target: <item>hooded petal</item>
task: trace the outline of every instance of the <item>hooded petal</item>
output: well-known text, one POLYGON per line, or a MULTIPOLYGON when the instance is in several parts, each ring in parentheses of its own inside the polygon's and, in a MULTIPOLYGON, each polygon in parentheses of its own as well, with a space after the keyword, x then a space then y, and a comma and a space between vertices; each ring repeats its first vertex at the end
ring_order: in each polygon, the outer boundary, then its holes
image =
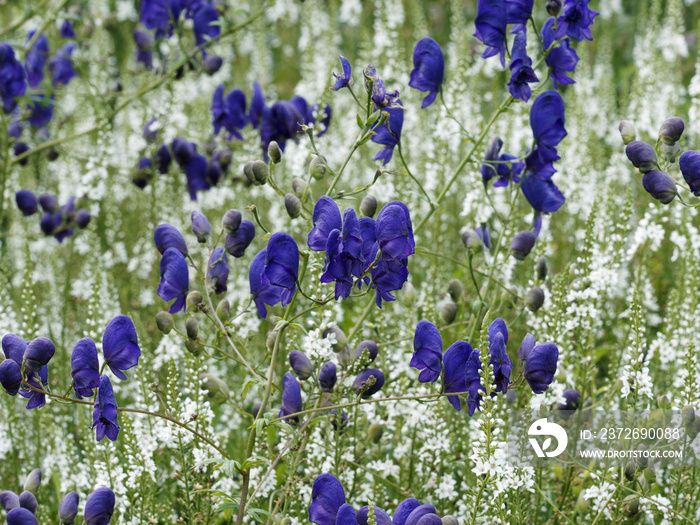
POLYGON ((137 365, 141 353, 135 328, 130 318, 124 315, 119 315, 112 319, 106 328, 103 337, 103 350, 105 361, 115 375, 125 381, 126 375, 122 372, 137 365))

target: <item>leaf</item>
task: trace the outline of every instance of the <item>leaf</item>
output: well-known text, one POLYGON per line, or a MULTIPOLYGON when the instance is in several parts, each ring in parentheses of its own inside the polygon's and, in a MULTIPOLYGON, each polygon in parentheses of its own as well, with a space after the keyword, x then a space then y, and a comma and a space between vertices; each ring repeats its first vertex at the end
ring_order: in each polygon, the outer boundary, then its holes
POLYGON ((256 455, 254 455, 249 458, 245 460, 241 466, 242 470, 248 470, 257 466, 262 465, 269 463, 269 459, 256 455))
POLYGON ((272 514, 267 511, 263 509, 255 508, 249 508, 247 513, 251 518, 260 523, 262 523, 268 520, 272 520, 273 518, 272 514))
POLYGON ((360 129, 363 129, 364 127, 364 123, 362 119, 359 114, 356 114, 357 124, 360 129))
POLYGON ((256 383, 256 380, 252 379, 248 380, 250 381, 247 381, 243 388, 241 395, 241 399, 245 400, 247 396, 248 391, 250 387, 256 383))

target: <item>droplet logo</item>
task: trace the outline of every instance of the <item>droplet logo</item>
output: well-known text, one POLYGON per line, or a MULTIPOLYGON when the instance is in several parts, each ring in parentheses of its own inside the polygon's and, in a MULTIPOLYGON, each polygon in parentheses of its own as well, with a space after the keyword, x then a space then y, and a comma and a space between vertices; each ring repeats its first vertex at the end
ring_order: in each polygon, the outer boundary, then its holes
POLYGON ((565 429, 556 423, 548 422, 547 418, 541 418, 533 423, 528 430, 529 441, 537 456, 541 458, 546 457, 557 457, 565 450, 568 443, 568 437, 565 429), (552 443, 552 436, 557 440, 557 445, 555 449, 551 451, 547 451, 550 447, 552 443), (540 437, 546 437, 540 446, 539 437, 540 437))

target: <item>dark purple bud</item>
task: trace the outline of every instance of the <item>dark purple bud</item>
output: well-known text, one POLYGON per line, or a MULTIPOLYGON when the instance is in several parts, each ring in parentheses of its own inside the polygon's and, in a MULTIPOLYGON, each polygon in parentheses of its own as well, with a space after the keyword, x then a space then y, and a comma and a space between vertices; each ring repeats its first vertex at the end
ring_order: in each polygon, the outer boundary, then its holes
POLYGON ((88 211, 84 209, 80 209, 76 214, 75 221, 79 228, 83 229, 87 227, 91 220, 91 216, 88 211))
MULTIPOLYGON (((342 485, 339 480, 329 473, 323 473, 316 477, 313 485, 311 497, 312 501, 309 507, 309 521, 318 525, 333 525, 343 523, 339 518, 343 512, 342 508, 346 508, 350 505, 345 504, 345 494, 342 485)), ((354 518, 354 509, 352 512, 354 518)))
POLYGON ((18 392, 22 382, 21 367, 12 359, 5 359, 0 365, 0 383, 9 395, 14 396, 18 392))
POLYGON ((358 374, 353 383, 353 388, 357 396, 361 394, 364 399, 367 399, 380 390, 384 384, 385 380, 384 374, 379 369, 368 369, 358 374))
POLYGON ((225 213, 222 219, 222 225, 225 232, 229 235, 235 235, 241 225, 242 220, 242 216, 240 211, 235 209, 228 209, 225 213))
POLYGON ((84 515, 84 520, 87 525, 109 525, 111 518, 114 511, 115 501, 115 496, 113 491, 108 488, 100 488, 89 494, 86 504, 84 515))
POLYGON ((360 204, 360 211, 363 217, 374 217, 377 209, 377 200, 375 196, 371 194, 367 194, 362 200, 360 204))
POLYGON ((155 143, 157 139, 159 132, 161 126, 157 118, 154 117, 149 120, 144 127, 143 134, 144 139, 149 143, 155 143))
POLYGON ((534 233, 528 230, 517 233, 512 240, 510 246, 511 254, 517 259, 522 261, 528 256, 534 246, 536 241, 536 237, 534 233))
POLYGON ((367 350, 367 355, 370 362, 373 362, 376 358, 378 354, 378 346, 374 341, 370 340, 365 340, 358 344, 355 350, 355 353, 358 359, 364 354, 365 350, 367 350))
POLYGON ((2 491, 0 494, 0 505, 7 513, 11 510, 19 507, 19 498, 17 494, 11 491, 2 491))
POLYGON ((169 248, 174 248, 181 252, 183 255, 187 255, 188 251, 186 243, 181 233, 177 229, 170 225, 166 224, 161 224, 154 229, 154 241, 158 251, 162 254, 169 248))
POLYGON ((60 37, 65 39, 74 38, 75 34, 71 20, 64 20, 61 26, 59 31, 60 37))
POLYGON ((442 521, 440 517, 433 513, 429 513, 422 516, 416 523, 416 525, 442 525, 442 521))
POLYGON ((580 403, 581 394, 575 389, 566 389, 562 394, 564 398, 564 403, 560 403, 556 405, 556 410, 576 410, 580 403))
POLYGON ((319 383, 320 387, 323 392, 332 392, 336 383, 337 379, 337 367, 333 362, 329 361, 323 364, 319 374, 319 383))
POLYGON ((221 67, 223 63, 223 59, 219 56, 213 55, 208 55, 205 59, 203 63, 203 69, 205 73, 211 76, 215 74, 221 67))
POLYGON ((665 173, 657 170, 653 170, 646 172, 642 179, 642 183, 645 190, 654 198, 658 200, 663 204, 669 204, 675 197, 677 193, 677 189, 675 183, 671 177, 665 173))
POLYGON ((150 33, 138 29, 133 32, 133 38, 138 50, 144 53, 147 53, 153 50, 153 46, 154 42, 153 38, 150 33))
POLYGON ((525 304, 532 312, 536 312, 543 305, 545 298, 545 294, 543 289, 539 286, 535 286, 528 291, 524 299, 525 304))
POLYGON ((27 509, 20 507, 12 509, 7 516, 7 525, 38 525, 38 521, 32 512, 27 509))
POLYGON ((286 210, 290 218, 298 218, 301 212, 302 204, 301 200, 295 194, 291 193, 287 193, 285 196, 284 202, 286 210))
MULTIPOLYGON (((22 142, 16 142, 13 149, 15 156, 19 156, 26 152, 30 149, 26 143, 22 142)), ((27 165, 28 161, 28 157, 23 157, 19 162, 20 165, 23 166, 27 165)))
POLYGON ((57 199, 55 195, 49 194, 42 194, 38 199, 43 211, 48 212, 54 212, 58 210, 60 206, 57 199))
POLYGON ((255 227, 253 223, 247 220, 240 221, 240 226, 234 234, 226 236, 225 244, 225 248, 228 253, 234 257, 239 258, 245 255, 245 251, 255 237, 255 227))
POLYGON ((656 154, 653 147, 644 141, 635 140, 629 143, 626 148, 626 154, 631 163, 643 173, 649 172, 658 166, 658 162, 656 154))
POLYGON ((38 204, 37 199, 35 195, 32 191, 25 189, 21 189, 16 193, 15 197, 17 205, 20 210, 24 216, 30 216, 37 212, 38 208, 38 204))
MULTIPOLYGON (((291 373, 287 372, 283 377, 282 405, 278 417, 284 417, 302 411, 303 407, 302 402, 300 385, 291 373)), ((289 423, 296 422, 297 424, 299 420, 299 416, 294 416, 285 420, 289 423)))
POLYGON ((38 501, 33 493, 26 490, 20 494, 19 499, 20 507, 24 508, 28 510, 34 515, 38 506, 38 501))
POLYGON ((666 145, 674 145, 680 138, 684 130, 684 123, 682 119, 678 117, 672 117, 665 120, 661 126, 659 132, 659 137, 666 145))
POLYGON ((160 174, 167 174, 171 163, 172 159, 169 148, 165 144, 161 144, 155 154, 153 158, 154 163, 156 168, 160 174))
POLYGON ((348 419, 346 412, 343 409, 340 415, 340 422, 338 422, 338 409, 332 409, 330 413, 334 415, 329 419, 333 427, 334 431, 342 433, 345 428, 347 427, 348 419))
POLYGON ((548 0, 545 6, 547 13, 551 16, 556 17, 559 13, 561 9, 562 5, 562 0, 548 0))
POLYGON ((39 337, 30 342, 27 347, 24 354, 24 365, 26 370, 37 372, 45 365, 48 363, 55 353, 55 347, 53 343, 50 339, 43 337, 39 337))
POLYGON ((305 380, 312 376, 314 367, 308 357, 302 352, 298 350, 295 350, 289 353, 289 363, 295 373, 300 380, 305 380))
POLYGON ((78 512, 79 497, 77 492, 70 492, 64 496, 59 507, 58 514, 59 518, 62 522, 63 525, 73 525, 78 512))
POLYGON ((690 191, 696 196, 700 196, 700 152, 691 150, 683 153, 679 159, 679 166, 685 180, 688 183, 690 191))
POLYGON ((211 232, 212 227, 206 216, 201 212, 197 211, 193 211, 191 216, 192 228, 193 233, 195 234, 199 243, 206 243, 207 237, 211 232))
POLYGON ((24 491, 28 491, 32 493, 36 494, 41 484, 42 472, 40 468, 35 468, 29 474, 26 479, 23 487, 24 491))

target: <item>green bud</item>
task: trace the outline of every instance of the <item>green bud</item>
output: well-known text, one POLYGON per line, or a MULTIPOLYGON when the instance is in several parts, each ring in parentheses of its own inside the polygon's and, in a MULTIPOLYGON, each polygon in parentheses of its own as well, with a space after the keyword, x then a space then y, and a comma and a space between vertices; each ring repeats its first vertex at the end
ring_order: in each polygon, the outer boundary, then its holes
POLYGON ((624 473, 625 478, 629 481, 631 481, 635 478, 636 474, 636 471, 637 467, 634 461, 631 461, 626 464, 625 468, 624 473))
POLYGON ((196 311, 199 309, 199 305, 203 303, 203 296, 201 292, 195 290, 189 293, 186 299, 187 311, 192 311, 190 310, 196 311))
POLYGON ((472 305, 472 312, 474 315, 478 315, 481 310, 483 305, 482 301, 477 299, 472 305))
POLYGON ((466 249, 474 253, 477 253, 481 251, 483 246, 482 242, 475 230, 467 229, 462 232, 461 237, 463 243, 466 249))
POLYGON ((277 164, 281 161, 282 157, 282 153, 281 149, 276 141, 271 141, 268 147, 267 153, 270 160, 272 164, 277 164))
MULTIPOLYGON (((636 462, 639 467, 646 468, 648 465, 649 458, 648 457, 641 454, 636 458, 636 462)), ((640 443, 637 448, 638 452, 643 452, 647 451, 647 447, 642 443, 640 443)))
POLYGON ((371 194, 367 194, 362 200, 360 204, 360 211, 363 216, 372 217, 375 215, 377 207, 377 200, 375 196, 371 194))
POLYGON ((337 353, 344 349, 347 345, 348 341, 346 336, 344 332, 338 327, 336 325, 332 325, 327 329, 323 333, 323 338, 328 338, 331 334, 335 334, 335 342, 332 346, 333 351, 337 353))
POLYGON ((448 285, 448 292, 454 302, 459 302, 463 292, 463 287, 461 282, 457 279, 452 279, 448 285))
POLYGON ((666 160, 670 163, 674 163, 680 154, 681 150, 680 143, 676 142, 672 145, 662 144, 660 148, 661 153, 665 156, 666 160))
POLYGON ((30 472, 30 473, 27 477, 23 487, 23 491, 28 491, 36 495, 36 493, 39 488, 41 483, 42 473, 41 469, 37 468, 30 472))
POLYGON ((622 120, 619 125, 619 130, 624 144, 626 145, 635 140, 636 138, 636 130, 633 122, 628 120, 622 120))
POLYGON ((169 312, 165 311, 159 311, 156 316, 156 323, 158 328, 162 333, 166 334, 170 333, 174 325, 174 321, 173 316, 169 312))
POLYGON ((295 195, 300 198, 304 197, 304 201, 308 200, 309 194, 306 190, 307 186, 306 181, 299 177, 292 178, 292 188, 295 195))
POLYGON ((639 513, 640 508, 639 507, 639 497, 634 494, 629 494, 623 501, 623 508, 626 515, 630 517, 635 515, 639 513))
POLYGON ((381 439, 383 435, 383 426, 379 423, 374 423, 369 426, 368 432, 371 439, 374 444, 378 443, 381 439))
POLYGON ((590 505, 589 501, 584 497, 585 491, 582 490, 578 495, 575 507, 576 511, 581 513, 585 513, 589 509, 590 505))
POLYGON ((196 341, 190 340, 186 340, 185 343, 186 348, 192 355, 196 357, 200 355, 202 351, 202 346, 196 341))
POLYGON ((200 379, 202 382, 201 389, 207 392, 207 397, 219 403, 224 402, 229 396, 229 389, 225 382, 210 374, 206 373, 200 374, 200 379))
POLYGON ((254 161, 248 161, 244 166, 243 170, 246 180, 251 184, 256 182, 255 177, 255 175, 252 168, 253 168, 254 161))
POLYGON ((278 332, 274 331, 270 331, 267 336, 266 342, 266 346, 268 350, 272 351, 274 348, 275 342, 278 335, 278 332))
POLYGON ((532 312, 536 312, 543 305, 545 298, 545 294, 542 288, 538 286, 535 286, 528 291, 526 295, 524 300, 525 304, 532 312))
POLYGON ((230 314, 230 302, 226 299, 222 299, 217 306, 216 311, 217 316, 223 321, 229 320, 230 314))
POLYGON ((548 268, 546 259, 543 255, 538 261, 536 265, 536 269, 537 279, 543 281, 547 278, 548 268))
POLYGON ((326 160, 314 155, 311 159, 309 166, 309 172, 311 176, 318 180, 322 179, 325 174, 327 169, 325 165, 325 161, 326 160))
POLYGON ((416 297, 416 291, 414 286, 408 281, 404 286, 402 295, 401 296, 403 302, 408 306, 412 305, 416 297))
POLYGON ((451 301, 446 301, 442 306, 440 310, 440 315, 442 319, 445 324, 451 324, 455 319, 457 312, 457 305, 451 301))
POLYGON ((689 405, 685 405, 681 410, 681 414, 685 424, 690 424, 694 422, 695 418, 695 412, 694 407, 689 405))
POLYGON ((187 335, 190 340, 196 340, 198 336, 198 323, 194 317, 189 317, 186 322, 186 329, 187 335))
POLYGON ((301 212, 302 204, 301 200, 295 194, 291 193, 286 193, 284 201, 286 210, 288 214, 291 218, 298 218, 301 212))
POLYGON ((266 183, 269 176, 269 169, 267 165, 263 160, 257 160, 253 162, 251 169, 254 177, 254 183, 258 185, 263 185, 266 183))
POLYGON ((671 408, 671 403, 667 396, 665 395, 660 395, 657 398, 658 407, 664 410, 667 410, 671 408))

